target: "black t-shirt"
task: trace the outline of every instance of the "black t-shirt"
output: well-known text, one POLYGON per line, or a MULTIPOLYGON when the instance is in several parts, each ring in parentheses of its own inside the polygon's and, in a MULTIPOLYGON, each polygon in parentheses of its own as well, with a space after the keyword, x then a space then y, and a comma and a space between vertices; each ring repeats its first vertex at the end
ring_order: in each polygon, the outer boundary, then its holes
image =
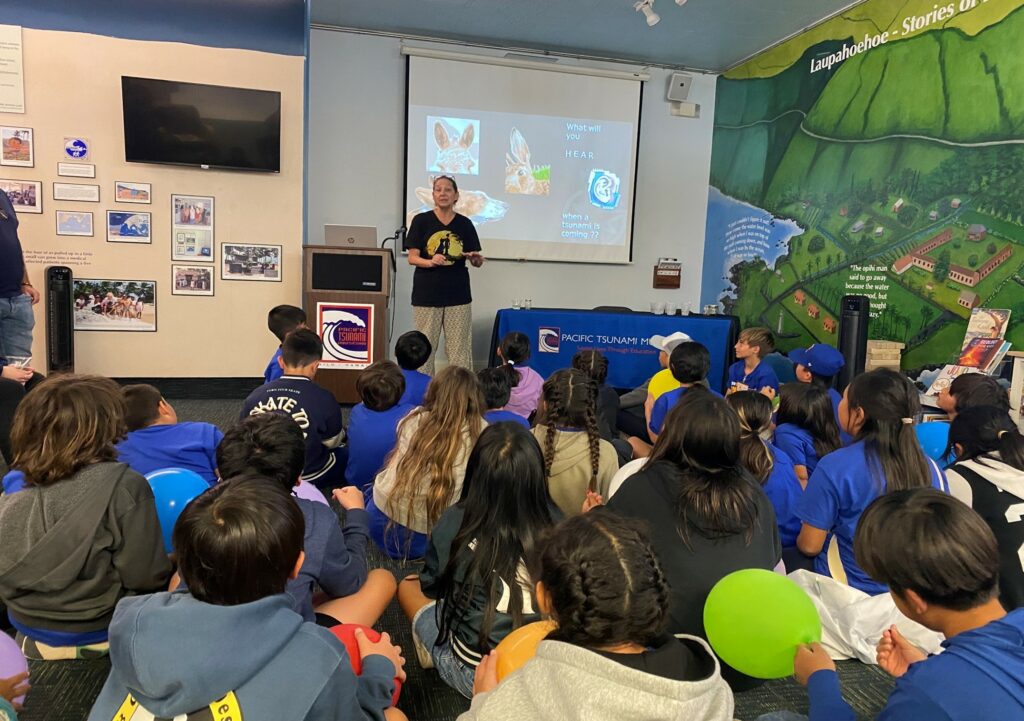
POLYGON ((680 681, 699 681, 707 678, 714 672, 714 663, 703 647, 695 641, 680 639, 667 635, 655 641, 653 646, 638 654, 616 653, 597 650, 598 654, 632 669, 641 671, 664 678, 680 681))
POLYGON ((21 284, 24 277, 24 265, 22 249, 18 237, 18 221, 13 206, 5 192, 0 189, 0 298, 10 298, 22 294, 21 284))
POLYGON ((443 224, 432 210, 415 215, 407 234, 407 249, 419 249, 421 257, 429 259, 438 254, 444 255, 448 260, 448 265, 428 268, 417 267, 414 272, 412 296, 412 306, 441 307, 464 305, 471 303, 470 281, 464 253, 481 251, 479 238, 471 221, 461 214, 456 214, 448 225, 443 224))
MULTIPOLYGON (((735 571, 750 568, 773 569, 781 559, 781 546, 774 509, 762 488, 751 479, 757 511, 757 519, 749 544, 744 533, 722 538, 708 539, 688 523, 688 546, 680 534, 677 500, 681 482, 678 469, 671 462, 659 461, 628 478, 608 502, 608 509, 625 516, 647 521, 652 544, 672 589, 670 616, 668 631, 673 634, 681 633, 707 638, 703 623, 703 611, 706 599, 713 586, 725 576, 735 571)), ((753 682, 723 665, 723 674, 734 690, 752 687, 753 682)))
MULTIPOLYGON (((1010 611, 1024 606, 1024 572, 1019 549, 1024 548, 1024 505, 1018 496, 1003 491, 975 470, 960 462, 950 467, 970 485, 972 495, 971 506, 988 524, 996 538, 1000 561, 999 572, 999 598, 1003 606, 1010 611)), ((987 458, 978 459, 979 464, 985 463, 987 458)), ((999 469, 1006 469, 1005 464, 999 463, 999 469)))

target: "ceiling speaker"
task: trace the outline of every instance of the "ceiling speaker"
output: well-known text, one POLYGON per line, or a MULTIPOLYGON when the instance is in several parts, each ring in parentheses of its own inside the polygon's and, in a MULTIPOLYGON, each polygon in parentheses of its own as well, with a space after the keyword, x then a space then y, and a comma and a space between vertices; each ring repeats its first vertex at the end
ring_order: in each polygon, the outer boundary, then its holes
POLYGON ((667 94, 667 100, 675 102, 682 102, 687 100, 693 78, 693 76, 680 73, 673 73, 670 78, 670 82, 667 94))

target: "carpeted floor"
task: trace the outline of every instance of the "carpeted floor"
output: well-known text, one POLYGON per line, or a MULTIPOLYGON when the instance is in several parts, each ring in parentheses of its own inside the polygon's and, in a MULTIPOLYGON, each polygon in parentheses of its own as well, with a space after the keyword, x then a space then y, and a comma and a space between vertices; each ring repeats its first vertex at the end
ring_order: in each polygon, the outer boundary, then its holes
MULTIPOLYGON (((109 662, 105 659, 87 661, 39 662, 30 664, 32 689, 20 717, 20 721, 84 721, 109 671, 109 662)), ((386 610, 378 625, 379 630, 388 631, 396 642, 405 649, 407 678, 399 705, 412 721, 452 721, 469 706, 469 702, 442 682, 435 670, 421 670, 412 649, 410 625, 394 601, 386 610)), ((864 665, 855 660, 838 663, 840 679, 845 697, 861 719, 872 719, 884 705, 892 687, 892 679, 877 667, 864 665)), ((735 716, 743 721, 752 721, 762 714, 782 710, 807 713, 806 691, 791 679, 767 681, 762 687, 737 695, 735 716)), ((237 421, 241 400, 172 400, 181 421, 208 421, 224 429, 237 421)), ((399 580, 417 568, 398 564, 372 548, 371 565, 390 569, 399 580)))

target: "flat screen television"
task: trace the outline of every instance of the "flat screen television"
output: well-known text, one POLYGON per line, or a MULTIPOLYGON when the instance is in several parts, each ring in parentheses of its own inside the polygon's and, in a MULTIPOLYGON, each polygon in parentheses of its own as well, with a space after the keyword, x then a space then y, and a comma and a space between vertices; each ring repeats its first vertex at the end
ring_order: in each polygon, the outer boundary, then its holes
POLYGON ((281 93, 277 92, 122 76, 122 95, 126 162, 187 165, 211 168, 273 172, 280 172, 281 93))

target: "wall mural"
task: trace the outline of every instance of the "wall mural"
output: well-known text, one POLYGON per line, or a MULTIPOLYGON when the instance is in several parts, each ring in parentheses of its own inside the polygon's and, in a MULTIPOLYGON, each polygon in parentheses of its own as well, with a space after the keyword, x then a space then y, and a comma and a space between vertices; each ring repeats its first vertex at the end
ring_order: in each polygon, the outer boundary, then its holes
POLYGON ((1020 0, 956 0, 945 5, 917 1, 869 0, 728 72, 718 82, 702 298, 740 316, 744 325, 764 325, 777 332, 781 349, 836 341, 839 300, 847 293, 871 297, 870 337, 905 342, 904 368, 950 362, 959 350, 971 308, 981 306, 1013 309, 1007 341, 1024 348, 1024 52, 1024 2, 1020 0))

